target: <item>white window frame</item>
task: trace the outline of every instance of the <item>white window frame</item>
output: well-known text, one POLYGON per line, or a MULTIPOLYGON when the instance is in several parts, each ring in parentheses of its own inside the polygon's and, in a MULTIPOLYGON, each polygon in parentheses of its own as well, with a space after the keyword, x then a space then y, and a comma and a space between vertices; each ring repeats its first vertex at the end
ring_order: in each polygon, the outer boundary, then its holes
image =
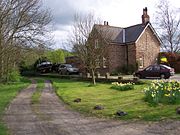
POLYGON ((144 60, 141 56, 141 58, 139 58, 139 68, 143 68, 144 66, 144 60))

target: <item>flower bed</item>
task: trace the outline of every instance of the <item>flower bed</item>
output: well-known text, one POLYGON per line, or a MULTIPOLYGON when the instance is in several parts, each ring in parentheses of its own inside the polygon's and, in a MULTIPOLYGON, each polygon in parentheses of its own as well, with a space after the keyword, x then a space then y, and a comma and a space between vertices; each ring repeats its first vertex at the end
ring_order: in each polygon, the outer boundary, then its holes
POLYGON ((114 89, 122 91, 130 90, 134 89, 134 83, 129 83, 131 82, 127 83, 123 83, 113 82, 112 85, 114 85, 110 87, 113 89, 114 89))
POLYGON ((169 103, 171 104, 180 103, 180 82, 176 81, 153 81, 149 87, 145 88, 145 100, 151 103, 156 103, 154 104, 163 103, 169 103))

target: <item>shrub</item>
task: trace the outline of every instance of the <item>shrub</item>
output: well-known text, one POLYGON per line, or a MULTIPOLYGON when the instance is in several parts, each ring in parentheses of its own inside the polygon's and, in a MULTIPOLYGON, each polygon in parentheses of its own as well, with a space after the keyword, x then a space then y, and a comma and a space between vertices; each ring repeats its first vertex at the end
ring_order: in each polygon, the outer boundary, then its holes
POLYGON ((180 82, 176 81, 153 81, 149 87, 145 88, 145 100, 150 103, 156 103, 154 104, 163 103, 169 103, 171 104, 180 103, 180 82))
POLYGON ((167 65, 172 67, 175 68, 175 72, 178 73, 176 72, 180 72, 180 67, 179 69, 180 65, 180 54, 176 53, 166 52, 161 52, 159 55, 158 62, 159 60, 159 63, 167 65), (160 59, 163 57, 166 57, 168 62, 164 62, 162 63, 160 59))
POLYGON ((131 65, 126 66, 128 65, 123 65, 125 66, 121 67, 120 72, 124 74, 131 74, 137 70, 137 65, 135 65, 129 64, 131 65))
POLYGON ((11 70, 8 74, 8 81, 17 82, 15 81, 20 81, 21 77, 19 71, 16 69, 11 70))
POLYGON ((118 67, 110 74, 113 75, 118 75, 127 74, 131 74, 137 70, 138 68, 137 69, 138 65, 137 64, 135 65, 129 64, 128 66, 126 65, 119 67, 118 67))
POLYGON ((112 85, 114 85, 110 87, 113 89, 123 91, 130 90, 134 89, 134 83, 126 83, 122 84, 124 83, 113 82, 112 85))

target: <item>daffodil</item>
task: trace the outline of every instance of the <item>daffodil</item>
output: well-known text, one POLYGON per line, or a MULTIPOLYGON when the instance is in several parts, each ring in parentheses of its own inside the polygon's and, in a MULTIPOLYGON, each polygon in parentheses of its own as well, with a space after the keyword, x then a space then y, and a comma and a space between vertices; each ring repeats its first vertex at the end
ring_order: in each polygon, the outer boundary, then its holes
POLYGON ((171 95, 169 94, 165 94, 166 97, 169 97, 171 95))

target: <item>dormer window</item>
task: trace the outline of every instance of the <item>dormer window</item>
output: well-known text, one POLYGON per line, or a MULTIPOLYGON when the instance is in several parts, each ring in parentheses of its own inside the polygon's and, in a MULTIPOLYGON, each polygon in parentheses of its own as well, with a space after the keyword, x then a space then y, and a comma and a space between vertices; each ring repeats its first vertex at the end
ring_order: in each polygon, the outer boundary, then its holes
POLYGON ((98 38, 97 40, 96 38, 95 43, 95 49, 99 48, 98 38))

